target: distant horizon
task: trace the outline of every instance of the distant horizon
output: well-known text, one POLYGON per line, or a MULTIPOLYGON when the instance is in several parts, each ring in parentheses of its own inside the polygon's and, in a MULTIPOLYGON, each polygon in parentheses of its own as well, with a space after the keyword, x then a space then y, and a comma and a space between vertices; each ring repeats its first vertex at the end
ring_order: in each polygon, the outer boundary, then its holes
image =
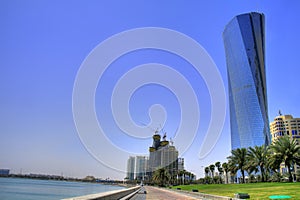
POLYGON ((196 174, 197 178, 204 177, 204 168, 218 161, 223 163, 230 154, 230 137, 227 72, 224 46, 222 36, 225 26, 237 15, 250 12, 257 12, 265 14, 266 76, 267 98, 269 123, 276 117, 279 110, 284 114, 290 114, 296 118, 300 117, 299 101, 300 91, 296 89, 299 71, 297 50, 300 45, 300 29, 298 25, 300 2, 246 0, 242 2, 231 0, 227 2, 212 1, 204 3, 196 1, 186 2, 145 2, 135 1, 131 3, 114 1, 88 2, 67 2, 4 1, 0 3, 0 22, 2 26, 0 54, 1 65, 0 72, 0 86, 1 90, 0 107, 0 169, 10 169, 11 173, 64 174, 69 177, 82 177, 91 176, 123 180, 126 175, 127 155, 148 155, 148 147, 152 145, 151 130, 161 126, 169 137, 174 139, 174 145, 180 149, 179 156, 184 158, 186 170, 196 174), (206 70, 203 64, 201 74, 187 58, 199 60, 198 53, 194 56, 193 51, 177 53, 188 46, 177 47, 182 42, 179 38, 189 38, 201 46, 203 51, 199 62, 203 62, 206 52, 215 65, 215 69, 206 70), (217 81, 223 82, 224 91, 220 87, 220 97, 222 92, 226 95, 225 104, 226 111, 224 124, 211 120, 215 108, 222 113, 222 105, 217 105, 212 101, 217 81), (222 130, 214 135, 207 135, 211 122, 223 126, 222 130), (85 74, 82 83, 79 79, 87 65, 94 65, 97 73, 85 74), (163 32, 156 36, 146 31, 139 35, 145 28, 156 28, 163 32), (128 49, 132 44, 141 45, 142 39, 149 43, 147 48, 128 49), (135 30, 139 33, 124 41, 122 37, 135 30), (90 56, 100 52, 103 56, 88 63, 90 56), (106 61, 110 66, 101 74, 99 70, 106 61), (168 48, 153 48, 161 44, 168 45, 168 48), (166 37, 167 31, 179 37, 166 37), (183 126, 185 133, 175 135, 183 126), (98 134, 98 125, 103 131, 103 136, 98 134), (115 46, 105 46, 112 43, 116 42, 115 46), (220 76, 211 76, 212 71, 220 76), (203 145, 206 138, 212 139, 203 145), (119 50, 122 54, 114 57, 119 50), (134 84, 141 84, 136 89, 134 84), (115 148, 114 153, 108 148, 115 148), (112 63, 108 58, 114 58, 112 63), (157 78, 151 82, 150 78, 157 78), (77 103, 84 103, 77 107, 77 103))

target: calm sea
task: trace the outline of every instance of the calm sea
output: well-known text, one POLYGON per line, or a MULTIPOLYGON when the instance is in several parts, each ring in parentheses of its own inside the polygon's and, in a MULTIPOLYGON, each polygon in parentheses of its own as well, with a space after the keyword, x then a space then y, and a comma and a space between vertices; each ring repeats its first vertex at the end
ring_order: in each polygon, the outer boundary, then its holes
POLYGON ((72 182, 61 181, 45 180, 40 180, 20 178, 0 178, 0 199, 3 200, 48 200, 59 199, 97 193, 114 190, 123 189, 123 187, 117 186, 98 184, 94 183, 72 182))

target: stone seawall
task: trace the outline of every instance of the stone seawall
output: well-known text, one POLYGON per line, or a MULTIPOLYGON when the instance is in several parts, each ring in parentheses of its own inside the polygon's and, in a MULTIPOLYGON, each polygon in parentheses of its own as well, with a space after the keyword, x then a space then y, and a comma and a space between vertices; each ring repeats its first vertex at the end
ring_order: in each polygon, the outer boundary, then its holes
POLYGON ((134 186, 136 187, 126 188, 128 189, 115 190, 101 193, 93 194, 83 196, 68 198, 62 200, 115 200, 120 199, 130 194, 138 191, 141 187, 142 186, 134 186))

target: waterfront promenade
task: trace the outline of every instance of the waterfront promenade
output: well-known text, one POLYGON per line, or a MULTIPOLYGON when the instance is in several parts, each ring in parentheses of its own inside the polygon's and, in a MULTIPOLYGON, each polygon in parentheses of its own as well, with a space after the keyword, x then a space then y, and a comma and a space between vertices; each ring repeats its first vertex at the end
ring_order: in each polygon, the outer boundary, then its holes
POLYGON ((178 192, 174 191, 170 191, 165 189, 154 187, 148 186, 144 186, 136 195, 129 199, 132 200, 191 200, 200 199, 202 198, 198 198, 190 196, 189 196, 186 194, 182 194, 178 192), (146 191, 146 194, 143 192, 146 191))

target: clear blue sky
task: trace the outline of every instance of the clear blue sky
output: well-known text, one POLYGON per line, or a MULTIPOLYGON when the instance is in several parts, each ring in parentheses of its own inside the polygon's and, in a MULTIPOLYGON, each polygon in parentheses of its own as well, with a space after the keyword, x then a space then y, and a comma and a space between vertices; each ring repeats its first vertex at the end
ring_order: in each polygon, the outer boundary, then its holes
MULTIPOLYGON (((106 167, 98 161, 88 152, 78 136, 72 114, 72 94, 75 79, 82 62, 98 44, 113 35, 133 28, 152 27, 168 28, 182 33, 192 38, 204 47, 214 61, 222 77, 227 95, 227 75, 222 33, 226 24, 236 15, 247 12, 255 11, 264 13, 266 18, 266 64, 269 113, 270 121, 276 116, 279 109, 285 114, 291 114, 295 117, 300 117, 299 100, 300 95, 299 84, 299 51, 300 41, 299 14, 300 4, 297 0, 291 1, 204 1, 87 1, 11 1, 0 1, 0 91, 0 168, 10 168, 12 172, 62 174, 66 176, 81 177, 88 175, 104 178, 109 177, 123 179, 125 174, 106 167)), ((95 97, 97 117, 108 139, 119 148, 136 153, 147 154, 148 148, 152 143, 151 138, 137 139, 122 133, 113 120, 110 108, 110 98, 114 85, 124 73, 136 66, 147 63, 162 63, 179 71, 189 81, 197 96, 201 113, 200 126, 192 145, 184 154, 186 169, 196 173, 198 177, 203 176, 203 166, 220 161, 225 161, 230 152, 230 136, 228 108, 224 128, 218 141, 209 155, 202 159, 198 158, 199 150, 209 123, 211 104, 207 88, 201 76, 195 74, 192 67, 177 56, 167 52, 158 50, 144 49, 124 55, 115 61, 107 70, 99 83, 95 97)), ((169 137, 173 137, 180 121, 180 110, 178 101, 172 92, 166 88, 151 84, 138 89, 133 95, 128 106, 133 120, 140 125, 149 123, 148 108, 153 104, 162 104, 167 114, 167 120, 164 128, 169 137)), ((115 155, 103 150, 104 154, 109 155, 120 163, 119 170, 126 170, 127 157, 115 155)), ((101 146, 102 141, 94 141, 101 146)))

